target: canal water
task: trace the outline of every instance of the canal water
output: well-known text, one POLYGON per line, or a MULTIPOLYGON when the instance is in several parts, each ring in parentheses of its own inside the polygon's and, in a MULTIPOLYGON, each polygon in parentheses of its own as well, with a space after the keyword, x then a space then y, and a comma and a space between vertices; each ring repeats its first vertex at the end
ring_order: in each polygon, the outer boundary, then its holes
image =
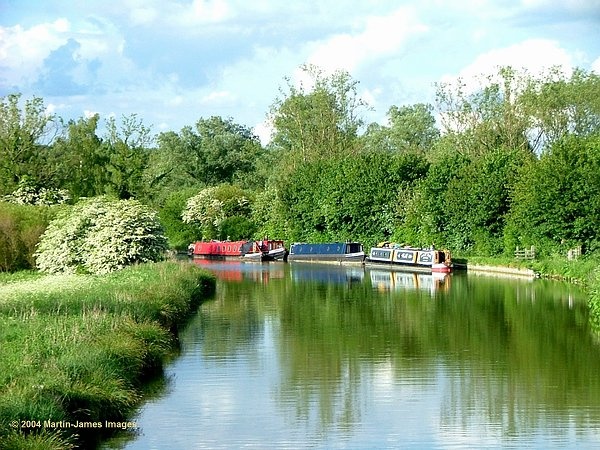
POLYGON ((416 274, 375 269, 304 264, 220 263, 203 264, 218 276, 217 295, 203 304, 181 334, 181 354, 166 368, 156 393, 148 398, 134 418, 139 428, 104 445, 103 449, 261 449, 412 448, 435 449, 470 448, 600 448, 600 340, 591 328, 585 297, 575 286, 542 280, 512 279, 461 273, 446 275, 416 274))

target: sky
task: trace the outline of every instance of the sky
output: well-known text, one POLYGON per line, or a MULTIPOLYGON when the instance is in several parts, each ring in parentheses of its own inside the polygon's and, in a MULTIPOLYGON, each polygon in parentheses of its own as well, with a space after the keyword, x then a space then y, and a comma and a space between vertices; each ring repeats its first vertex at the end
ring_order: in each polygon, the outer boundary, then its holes
POLYGON ((268 111, 288 81, 299 82, 300 65, 315 64, 328 74, 345 69, 358 83, 358 94, 371 106, 364 114, 364 121, 384 123, 389 107, 423 103, 434 104, 436 84, 494 73, 505 64, 538 75, 552 66, 560 66, 567 74, 576 67, 600 74, 600 0, 420 0, 416 1, 366 0, 85 0, 0 0, 0 97, 19 92, 23 99, 42 96, 48 111, 68 121, 98 113, 102 119, 136 114, 155 134, 194 125, 201 118, 220 116, 253 129, 263 142, 269 141, 268 111))

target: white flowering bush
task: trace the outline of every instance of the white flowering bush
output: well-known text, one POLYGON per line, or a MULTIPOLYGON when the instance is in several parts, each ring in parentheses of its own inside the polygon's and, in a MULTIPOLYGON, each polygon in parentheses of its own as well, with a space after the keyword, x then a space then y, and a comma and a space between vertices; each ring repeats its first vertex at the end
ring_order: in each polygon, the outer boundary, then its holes
POLYGON ((196 195, 188 199, 186 206, 182 214, 182 219, 184 223, 191 224, 196 224, 200 225, 203 234, 203 238, 211 238, 215 237, 216 231, 225 218, 225 214, 223 202, 215 198, 216 187, 209 187, 201 191, 196 195))
POLYGON ((135 263, 161 260, 168 247, 162 228, 154 211, 135 200, 110 200, 104 197, 99 197, 80 203, 58 215, 50 224, 41 238, 35 255, 37 267, 42 271, 50 273, 64 272, 69 273, 80 271, 96 274, 107 273, 135 263))
POLYGON ((23 179, 19 184, 16 190, 9 194, 4 196, 3 200, 9 203, 23 205, 28 204, 30 205, 47 206, 67 203, 71 198, 68 191, 63 189, 49 189, 37 186, 32 182, 27 179, 23 179))
POLYGON ((182 214, 182 221, 188 224, 196 224, 200 226, 204 239, 215 238, 220 234, 222 225, 225 220, 237 217, 244 217, 250 220, 251 208, 251 202, 244 190, 237 185, 223 184, 218 186, 209 187, 202 190, 196 195, 188 199, 186 206, 182 214))

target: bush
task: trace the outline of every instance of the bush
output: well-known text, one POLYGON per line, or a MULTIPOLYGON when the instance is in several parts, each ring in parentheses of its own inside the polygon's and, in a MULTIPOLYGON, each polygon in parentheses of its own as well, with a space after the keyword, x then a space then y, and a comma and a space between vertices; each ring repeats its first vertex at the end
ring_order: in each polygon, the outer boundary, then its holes
POLYGON ((167 196, 160 206, 159 211, 159 219, 165 231, 170 247, 181 251, 185 251, 191 242, 202 239, 202 232, 197 224, 189 224, 183 222, 181 216, 188 199, 197 193, 197 189, 193 188, 189 188, 173 192, 167 196))
POLYGON ((22 205, 42 205, 47 206, 67 203, 71 199, 68 191, 61 189, 46 188, 39 185, 27 177, 19 182, 17 189, 8 195, 4 196, 4 200, 7 202, 22 205))
POLYGON ((202 190, 196 195, 188 199, 186 206, 182 214, 183 222, 187 224, 195 224, 201 229, 203 239, 212 239, 224 234, 221 229, 223 221, 236 216, 249 218, 251 211, 251 200, 246 192, 237 185, 221 184, 222 185, 209 187, 202 190))
POLYGON ((238 240, 251 238, 255 233, 257 229, 256 225, 248 218, 240 216, 233 216, 225 219, 221 222, 219 237, 221 239, 229 239, 234 241, 238 240))
POLYGON ((21 205, 0 202, 0 272, 14 271, 28 269, 35 267, 34 251, 40 237, 46 228, 53 213, 51 209, 43 206, 21 205))
POLYGON ((58 215, 49 225, 41 239, 36 254, 38 269, 49 273, 82 271, 97 274, 107 273, 135 263, 156 261, 162 259, 167 246, 167 242, 155 212, 135 200, 110 200, 105 197, 100 197, 80 203, 58 215))

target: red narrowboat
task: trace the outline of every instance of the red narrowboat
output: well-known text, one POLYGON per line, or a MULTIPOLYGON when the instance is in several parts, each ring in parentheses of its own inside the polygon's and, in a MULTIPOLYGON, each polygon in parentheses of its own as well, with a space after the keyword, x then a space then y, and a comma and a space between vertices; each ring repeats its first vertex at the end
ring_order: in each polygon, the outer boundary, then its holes
POLYGON ((245 240, 237 241, 200 241, 190 244, 188 248, 188 256, 196 258, 217 260, 238 259, 252 261, 270 261, 283 260, 287 259, 287 251, 282 240, 272 240, 267 239, 258 241, 249 241, 245 240))

